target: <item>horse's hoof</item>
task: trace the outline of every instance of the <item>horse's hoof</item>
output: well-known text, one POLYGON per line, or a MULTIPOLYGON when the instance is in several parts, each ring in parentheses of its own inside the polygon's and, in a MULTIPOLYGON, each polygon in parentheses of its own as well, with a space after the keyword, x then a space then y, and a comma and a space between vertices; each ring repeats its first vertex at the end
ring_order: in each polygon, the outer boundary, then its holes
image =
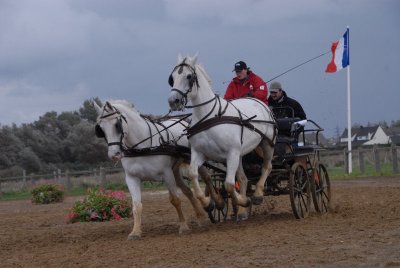
POLYGON ((210 212, 212 212, 215 208, 215 203, 211 198, 209 204, 207 207, 204 207, 205 211, 209 213, 210 212))
POLYGON ((263 200, 263 197, 256 196, 252 196, 251 200, 252 202, 252 204, 257 205, 258 205, 262 204, 263 200))
POLYGON ((191 233, 191 230, 189 228, 185 229, 187 228, 183 229, 180 229, 179 231, 179 235, 186 235, 191 233))
POLYGON ((129 241, 132 240, 141 240, 141 237, 138 235, 129 235, 127 240, 129 241))
POLYGON ((242 221, 244 221, 248 219, 249 217, 248 218, 248 213, 246 212, 242 213, 239 213, 237 216, 237 222, 242 221))
POLYGON ((252 199, 248 197, 246 201, 246 203, 244 207, 246 207, 246 208, 252 205, 253 203, 252 199))

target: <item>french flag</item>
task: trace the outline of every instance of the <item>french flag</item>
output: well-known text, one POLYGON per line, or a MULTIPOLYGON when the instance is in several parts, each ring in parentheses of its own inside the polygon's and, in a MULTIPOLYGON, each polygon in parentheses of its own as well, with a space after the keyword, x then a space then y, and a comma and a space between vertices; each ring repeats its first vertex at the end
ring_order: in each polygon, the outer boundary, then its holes
POLYGON ((332 57, 331 61, 327 66, 325 72, 332 73, 336 72, 346 67, 350 64, 349 59, 349 30, 347 27, 347 30, 343 36, 340 40, 332 43, 331 52, 332 50, 332 57))

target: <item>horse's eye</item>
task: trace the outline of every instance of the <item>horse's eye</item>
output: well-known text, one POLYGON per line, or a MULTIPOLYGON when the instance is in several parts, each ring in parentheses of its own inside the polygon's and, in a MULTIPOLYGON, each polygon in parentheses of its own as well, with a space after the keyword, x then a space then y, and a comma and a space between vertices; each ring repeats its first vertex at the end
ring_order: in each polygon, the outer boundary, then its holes
POLYGON ((192 76, 191 74, 188 74, 187 77, 188 80, 191 80, 192 76))

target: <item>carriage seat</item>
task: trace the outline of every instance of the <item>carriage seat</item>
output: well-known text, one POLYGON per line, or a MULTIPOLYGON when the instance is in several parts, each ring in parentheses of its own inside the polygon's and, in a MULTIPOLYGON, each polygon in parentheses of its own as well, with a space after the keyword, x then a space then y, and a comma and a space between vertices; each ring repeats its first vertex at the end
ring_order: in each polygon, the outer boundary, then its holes
POLYGON ((293 126, 295 122, 301 121, 301 119, 297 117, 293 117, 289 118, 277 118, 276 121, 278 129, 278 133, 276 142, 275 147, 274 155, 278 157, 283 157, 288 153, 288 149, 289 151, 293 150, 287 148, 293 148, 292 146, 296 144, 297 144, 299 131, 294 131, 294 130, 293 126))
POLYGON ((293 123, 300 121, 301 121, 301 119, 297 117, 293 117, 291 118, 282 118, 276 119, 276 121, 278 128, 278 137, 293 137, 292 128, 293 123))

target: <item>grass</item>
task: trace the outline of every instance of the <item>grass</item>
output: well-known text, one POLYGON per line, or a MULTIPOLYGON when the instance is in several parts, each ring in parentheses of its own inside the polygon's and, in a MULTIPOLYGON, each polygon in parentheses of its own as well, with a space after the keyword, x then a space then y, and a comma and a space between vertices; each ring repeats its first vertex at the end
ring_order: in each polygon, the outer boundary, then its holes
POLYGON ((31 197, 31 193, 27 191, 20 191, 18 192, 8 192, 0 193, 0 199, 1 201, 12 200, 23 200, 30 199, 31 197))
POLYGON ((393 172, 393 167, 391 163, 385 163, 381 165, 381 170, 382 171, 378 172, 375 170, 375 166, 369 164, 365 166, 365 170, 363 174, 361 171, 359 167, 353 167, 353 170, 351 174, 348 174, 345 172, 343 167, 329 168, 328 169, 328 173, 331 179, 340 179, 359 178, 377 176, 392 176, 396 175, 393 172))
MULTIPOLYGON (((376 172, 374 166, 367 164, 365 167, 365 172, 361 173, 359 167, 353 167, 353 171, 351 175, 346 173, 345 172, 343 167, 328 168, 328 174, 332 180, 347 179, 355 179, 359 178, 377 176, 375 177, 384 176, 393 176, 393 167, 391 163, 384 163, 381 167, 381 172, 376 172)), ((26 200, 31 198, 31 192, 27 190, 26 191, 8 192, 0 193, 0 201, 15 200, 26 200)), ((87 194, 87 188, 99 187, 98 186, 88 185, 81 185, 70 190, 65 193, 65 196, 83 196, 87 194)), ((165 189, 165 185, 160 182, 143 182, 142 185, 144 191, 149 190, 158 190, 165 189)), ((117 182, 111 182, 106 185, 107 190, 119 191, 123 191, 127 192, 128 188, 125 183, 117 182)))

